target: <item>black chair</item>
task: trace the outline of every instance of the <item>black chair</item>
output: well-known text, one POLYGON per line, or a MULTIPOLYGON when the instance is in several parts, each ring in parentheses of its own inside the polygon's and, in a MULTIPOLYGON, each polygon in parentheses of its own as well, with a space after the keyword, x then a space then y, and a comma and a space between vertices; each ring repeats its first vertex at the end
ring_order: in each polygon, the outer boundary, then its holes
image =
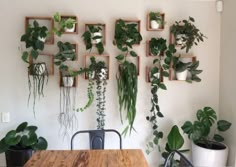
POLYGON ((89 137, 90 149, 104 149, 104 143, 105 137, 105 133, 110 132, 112 132, 118 135, 119 139, 120 150, 121 148, 122 150, 122 139, 120 133, 118 131, 111 129, 104 129, 100 130, 87 130, 79 131, 73 134, 72 138, 71 139, 71 150, 73 150, 73 145, 74 139, 78 134, 87 133, 89 134, 89 137))
POLYGON ((171 167, 173 166, 172 161, 174 157, 175 153, 177 153, 180 157, 180 165, 178 166, 183 167, 194 167, 192 163, 181 153, 179 151, 175 150, 176 151, 172 151, 169 155, 165 161, 164 166, 165 167, 171 167))

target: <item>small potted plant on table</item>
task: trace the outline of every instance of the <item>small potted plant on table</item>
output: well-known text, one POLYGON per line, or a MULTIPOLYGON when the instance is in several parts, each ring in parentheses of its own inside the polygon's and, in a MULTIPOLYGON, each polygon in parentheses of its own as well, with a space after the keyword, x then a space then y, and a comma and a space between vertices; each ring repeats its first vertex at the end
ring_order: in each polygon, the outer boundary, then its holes
POLYGON ((0 153, 4 153, 5 151, 7 167, 22 167, 29 160, 35 150, 45 150, 47 147, 47 142, 45 138, 37 136, 36 131, 38 129, 37 126, 29 126, 27 122, 23 122, 15 129, 17 130, 12 130, 7 133, 4 138, 0 140, 0 153))

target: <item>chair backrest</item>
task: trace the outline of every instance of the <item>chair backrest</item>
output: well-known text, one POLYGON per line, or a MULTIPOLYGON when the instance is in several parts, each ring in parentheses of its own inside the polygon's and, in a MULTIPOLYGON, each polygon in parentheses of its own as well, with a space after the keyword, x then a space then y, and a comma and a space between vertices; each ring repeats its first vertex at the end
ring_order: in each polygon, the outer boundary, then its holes
POLYGON ((119 145, 121 150, 122 148, 122 139, 120 133, 118 131, 111 129, 103 129, 99 130, 87 130, 79 131, 73 134, 73 135, 71 139, 71 150, 73 150, 73 147, 74 139, 78 134, 87 133, 89 134, 89 141, 90 149, 104 149, 105 133, 107 132, 109 132, 107 133, 112 132, 118 135, 119 139, 119 145))
POLYGON ((164 166, 165 167, 171 167, 173 166, 172 161, 174 157, 175 153, 177 153, 180 157, 180 165, 178 166, 183 167, 194 167, 192 163, 181 153, 179 151, 175 150, 176 151, 172 151, 169 155, 165 161, 164 166))

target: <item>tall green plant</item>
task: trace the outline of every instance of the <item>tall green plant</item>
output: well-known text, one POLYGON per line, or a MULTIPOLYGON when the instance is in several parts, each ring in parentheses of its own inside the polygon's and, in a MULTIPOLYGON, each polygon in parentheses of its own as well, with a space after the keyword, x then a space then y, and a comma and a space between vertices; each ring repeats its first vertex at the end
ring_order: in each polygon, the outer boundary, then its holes
POLYGON ((130 134, 132 130, 136 130, 134 128, 134 123, 136 115, 136 109, 137 87, 138 83, 137 78, 137 69, 136 65, 131 62, 129 62, 126 58, 129 54, 134 57, 137 57, 137 53, 132 50, 132 46, 138 43, 142 40, 142 37, 137 28, 138 25, 135 23, 129 23, 131 24, 126 23, 121 19, 119 19, 116 24, 115 27, 115 31, 114 42, 113 42, 117 47, 123 53, 117 56, 116 58, 120 63, 117 76, 116 76, 118 88, 119 103, 119 107, 122 125, 123 124, 122 111, 123 110, 127 111, 126 112, 126 119, 128 120, 128 124, 123 131, 122 134, 126 136, 129 130, 130 134))

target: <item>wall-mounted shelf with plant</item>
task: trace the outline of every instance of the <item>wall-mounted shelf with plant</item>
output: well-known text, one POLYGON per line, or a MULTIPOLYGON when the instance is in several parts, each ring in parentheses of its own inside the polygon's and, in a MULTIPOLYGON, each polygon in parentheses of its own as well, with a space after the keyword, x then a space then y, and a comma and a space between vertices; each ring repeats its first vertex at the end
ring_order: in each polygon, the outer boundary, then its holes
POLYGON ((172 68, 170 68, 170 71, 169 80, 173 81, 175 80, 182 81, 186 81, 190 83, 192 83, 194 80, 195 82, 199 82, 202 80, 197 76, 203 71, 198 69, 199 65, 199 60, 198 62, 195 56, 177 56, 179 57, 174 57, 172 64, 172 68))
POLYGON ((61 14, 57 12, 53 17, 55 22, 57 23, 55 27, 53 28, 53 32, 54 31, 56 35, 60 37, 63 34, 78 34, 78 23, 77 16, 69 15, 61 15, 61 14))
POLYGON ((134 125, 134 123, 136 115, 136 103, 138 82, 138 78, 137 74, 138 72, 137 68, 135 64, 127 60, 127 56, 129 55, 133 57, 137 57, 137 56, 136 52, 132 50, 132 46, 141 42, 142 38, 140 31, 136 27, 140 24, 133 23, 127 24, 124 20, 120 19, 116 21, 115 30, 114 42, 113 43, 122 53, 117 56, 116 59, 120 62, 117 75, 118 92, 119 100, 119 106, 121 121, 123 125, 123 116, 122 110, 126 111, 126 116, 125 116, 128 123, 122 133, 122 134, 126 136, 128 132, 131 134, 132 130, 135 130, 134 125))
MULTIPOLYGON (((21 41, 26 43, 25 44, 26 48, 23 52, 21 57, 24 62, 28 63, 28 81, 29 93, 28 104, 29 102, 31 97, 31 93, 32 93, 33 99, 33 111, 35 115, 35 108, 36 98, 39 98, 44 95, 43 93, 44 87, 48 80, 48 76, 49 74, 48 69, 45 62, 43 61, 36 61, 42 56, 39 56, 39 51, 43 51, 45 42, 41 39, 47 37, 48 30, 46 26, 42 26, 35 20, 34 19, 33 24, 33 25, 29 24, 26 29, 26 33, 21 36, 21 41), (32 75, 32 80, 31 78, 32 75)), ((53 65, 53 61, 51 64, 50 62, 51 71, 50 69, 50 74, 53 74, 53 69, 54 71, 53 65)), ((46 57, 53 58, 50 55, 46 57)))
POLYGON ((199 29, 194 25, 195 20, 191 17, 189 17, 189 18, 185 20, 177 21, 171 26, 170 31, 171 35, 170 36, 170 42, 174 44, 181 47, 181 49, 186 49, 186 53, 188 53, 191 48, 195 45, 198 45, 199 42, 203 42, 206 37, 203 33, 201 33, 199 29))
POLYGON ((165 15, 164 13, 156 12, 149 12, 147 15, 147 31, 160 31, 164 30, 165 20, 165 15))
POLYGON ((31 16, 27 16, 26 18, 25 16, 25 31, 27 31, 29 25, 33 25, 34 23, 32 22, 36 21, 37 21, 37 23, 42 27, 46 27, 47 29, 45 33, 44 30, 40 32, 40 36, 38 37, 40 41, 44 42, 46 44, 54 44, 54 36, 53 31, 54 23, 52 18, 50 17, 31 16))

